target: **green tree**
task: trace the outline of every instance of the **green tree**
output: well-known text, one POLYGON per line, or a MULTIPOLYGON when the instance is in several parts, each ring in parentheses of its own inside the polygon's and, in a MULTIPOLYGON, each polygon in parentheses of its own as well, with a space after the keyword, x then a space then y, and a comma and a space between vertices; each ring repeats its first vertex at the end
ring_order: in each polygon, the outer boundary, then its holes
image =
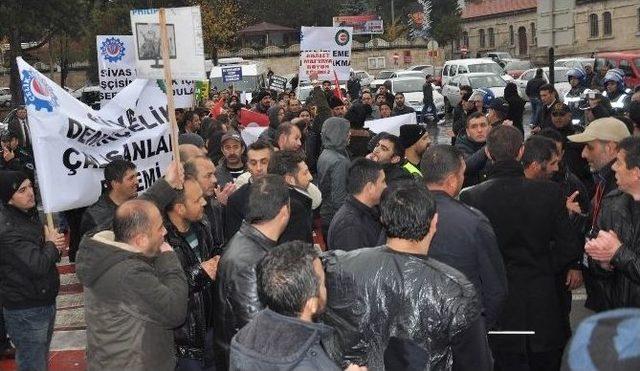
POLYGON ((449 0, 431 0, 432 4, 432 13, 431 17, 432 23, 432 36, 439 44, 444 45, 459 39, 462 31, 461 10, 457 2, 449 0))

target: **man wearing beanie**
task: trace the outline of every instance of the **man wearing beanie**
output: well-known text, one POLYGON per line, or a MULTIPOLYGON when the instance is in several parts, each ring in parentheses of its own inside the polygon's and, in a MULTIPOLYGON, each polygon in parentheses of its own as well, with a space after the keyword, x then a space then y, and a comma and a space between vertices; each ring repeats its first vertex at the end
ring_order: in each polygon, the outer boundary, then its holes
POLYGON ((423 176, 419 168, 419 167, 422 156, 430 144, 430 140, 428 132, 423 126, 416 124, 405 124, 400 127, 400 140, 405 150, 405 161, 402 168, 413 176, 423 176))
POLYGON ((345 105, 343 101, 334 95, 330 95, 328 101, 329 106, 331 109, 333 118, 334 117, 344 117, 345 113, 345 105))
POLYGON ((3 207, 0 211, 0 291, 6 328, 16 348, 16 362, 19 370, 47 370, 48 353, 52 335, 56 309, 55 304, 60 282, 56 264, 60 259, 61 254, 66 245, 64 236, 54 229, 42 225, 38 219, 34 193, 32 184, 25 173, 13 171, 2 171, 0 175, 0 197, 3 207))
POLYGON ((371 106, 364 104, 354 103, 345 114, 344 118, 350 122, 350 140, 347 149, 353 159, 355 158, 367 156, 368 150, 367 146, 373 135, 369 130, 364 128, 364 124, 367 116, 371 114, 372 111, 371 106))

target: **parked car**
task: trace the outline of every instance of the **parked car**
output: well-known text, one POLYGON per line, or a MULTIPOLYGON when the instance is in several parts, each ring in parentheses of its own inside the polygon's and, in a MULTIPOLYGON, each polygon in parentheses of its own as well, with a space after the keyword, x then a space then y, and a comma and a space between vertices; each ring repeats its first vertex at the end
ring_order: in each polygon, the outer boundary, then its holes
POLYGON ((516 79, 525 71, 529 69, 534 68, 533 64, 529 61, 521 60, 515 60, 506 64, 504 68, 505 72, 515 79, 516 79))
POLYGON ((473 89, 488 88, 493 92, 496 97, 502 97, 504 94, 504 89, 506 86, 506 81, 498 75, 494 73, 469 73, 467 74, 458 75, 449 80, 447 84, 443 86, 442 91, 445 101, 445 111, 450 112, 452 108, 459 104, 461 99, 461 96, 459 88, 462 85, 469 85, 473 89))
POLYGON ((624 78, 626 86, 633 89, 635 86, 640 85, 640 51, 634 52, 615 52, 597 53, 595 58, 594 69, 596 71, 607 62, 612 68, 618 68, 625 72, 625 76, 624 78))
POLYGON ((373 76, 369 75, 370 74, 363 70, 356 70, 354 72, 356 76, 360 81, 361 86, 366 87, 364 86, 369 86, 370 84, 373 80, 373 76))
MULTIPOLYGON (((419 77, 398 77, 390 80, 392 85, 392 93, 400 92, 404 94, 406 104, 414 109, 418 116, 418 120, 421 121, 421 112, 424 106, 423 103, 423 95, 422 88, 424 84, 424 79, 419 77)), ((440 118, 444 116, 444 97, 438 91, 434 89, 433 94, 434 103, 436 107, 437 116, 440 118)))
POLYGON ((390 79, 394 73, 396 71, 387 70, 383 70, 378 73, 375 77, 373 81, 371 81, 370 85, 369 85, 371 89, 376 89, 380 86, 384 84, 385 81, 390 79))
POLYGON ((3 88, 5 87, 1 88, 0 89, 0 107, 10 107, 11 103, 11 100, 12 96, 9 88, 3 88))
POLYGON ((487 72, 494 73, 502 77, 506 81, 510 81, 514 79, 503 71, 502 67, 492 60, 487 58, 476 58, 472 59, 462 59, 445 61, 442 73, 442 85, 447 84, 450 79, 457 75, 461 74, 481 72, 487 72))
POLYGON ((565 58, 557 59, 554 63, 554 67, 578 68, 583 68, 587 65, 593 66, 595 59, 593 58, 585 58, 578 57, 574 58, 565 58))
POLYGON ((415 65, 405 69, 408 71, 419 71, 423 72, 424 75, 430 74, 433 76, 435 72, 435 69, 433 65, 427 65, 415 65))
MULTIPOLYGON (((554 86, 558 92, 559 96, 562 98, 571 88, 566 74, 569 68, 562 67, 556 68, 554 66, 554 86)), ((524 100, 528 101, 528 98, 526 94, 526 86, 529 80, 533 79, 535 76, 536 68, 525 71, 515 82, 518 88, 518 93, 524 100)), ((549 82, 549 67, 543 67, 543 76, 546 81, 549 82)))
POLYGON ((509 52, 489 52, 484 54, 484 57, 492 59, 493 61, 497 63, 502 67, 503 67, 509 62, 510 62, 517 59, 513 58, 509 52))
POLYGON ((87 105, 94 109, 100 109, 100 87, 96 85, 87 85, 75 90, 70 94, 87 105))

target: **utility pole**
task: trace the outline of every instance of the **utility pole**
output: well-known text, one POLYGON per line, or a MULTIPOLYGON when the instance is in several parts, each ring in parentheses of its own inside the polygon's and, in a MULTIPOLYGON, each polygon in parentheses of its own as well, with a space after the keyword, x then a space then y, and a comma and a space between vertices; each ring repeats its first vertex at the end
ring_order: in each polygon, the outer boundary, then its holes
POLYGON ((391 13, 392 27, 395 23, 395 17, 394 4, 394 0, 391 0, 391 13))

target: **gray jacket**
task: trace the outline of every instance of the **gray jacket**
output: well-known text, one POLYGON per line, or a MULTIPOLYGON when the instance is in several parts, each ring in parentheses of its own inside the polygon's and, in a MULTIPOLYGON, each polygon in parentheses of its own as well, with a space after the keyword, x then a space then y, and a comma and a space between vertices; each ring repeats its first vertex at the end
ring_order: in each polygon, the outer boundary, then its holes
POLYGON ((326 120, 322 129, 321 135, 323 146, 323 150, 318 160, 318 183, 323 199, 320 210, 320 214, 325 225, 329 225, 334 215, 343 204, 347 196, 346 187, 346 182, 347 172, 350 162, 346 150, 348 142, 348 133, 350 129, 350 123, 344 118, 333 117, 326 120))
POLYGON ((174 370, 176 362, 175 356, 173 330, 184 322, 187 311, 188 287, 184 272, 174 252, 165 252, 154 258, 145 257, 129 245, 114 241, 114 233, 108 230, 84 237, 77 256, 77 275, 84 288, 85 319, 87 326, 87 370, 174 370))

